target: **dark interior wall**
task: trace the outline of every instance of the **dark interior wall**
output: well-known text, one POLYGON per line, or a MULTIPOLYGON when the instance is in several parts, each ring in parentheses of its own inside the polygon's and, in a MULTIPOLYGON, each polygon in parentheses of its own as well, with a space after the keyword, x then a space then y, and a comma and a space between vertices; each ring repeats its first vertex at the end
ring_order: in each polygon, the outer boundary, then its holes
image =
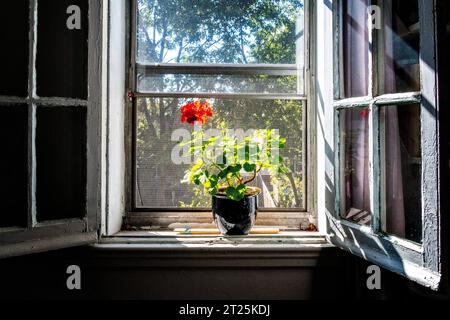
POLYGON ((291 259, 267 258, 242 266, 243 259, 236 259, 223 266, 219 260, 211 264, 211 256, 205 252, 204 257, 186 255, 175 259, 172 254, 143 253, 137 254, 133 251, 107 252, 84 247, 0 260, 0 279, 2 297, 26 299, 42 298, 65 299, 161 299, 165 300, 206 299, 284 299, 288 300, 311 299, 324 299, 341 300, 439 298, 432 292, 412 283, 401 277, 386 271, 381 271, 381 290, 368 290, 366 285, 367 275, 367 263, 336 248, 329 248, 316 255, 315 253, 303 258, 295 257, 291 259), (68 290, 66 286, 67 277, 66 270, 69 265, 78 265, 81 270, 81 290, 68 290))

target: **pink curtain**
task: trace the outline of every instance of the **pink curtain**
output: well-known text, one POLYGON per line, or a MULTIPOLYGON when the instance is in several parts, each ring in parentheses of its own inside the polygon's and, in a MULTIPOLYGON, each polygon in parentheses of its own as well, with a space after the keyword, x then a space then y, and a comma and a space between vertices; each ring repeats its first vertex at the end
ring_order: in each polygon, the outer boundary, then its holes
MULTIPOLYGON (((401 237, 405 237, 405 217, 403 193, 402 165, 401 148, 398 114, 396 107, 389 107, 384 109, 385 131, 385 149, 386 159, 385 168, 386 176, 385 180, 386 226, 386 232, 390 234, 394 234, 401 237)), ((384 42, 385 50, 384 54, 385 64, 384 92, 396 92, 396 78, 394 66, 394 50, 393 43, 395 35, 393 29, 393 14, 392 1, 385 1, 384 19, 385 23, 384 28, 385 39, 384 42)))
MULTIPOLYGON (((345 160, 346 173, 344 182, 346 207, 347 211, 353 208, 365 211, 370 211, 369 177, 368 118, 368 110, 354 110, 346 112, 344 120, 346 137, 345 160)), ((344 92, 346 97, 360 97, 368 94, 368 51, 369 47, 367 9, 370 4, 368 0, 346 0, 344 4, 344 53, 344 92)), ((384 108, 385 125, 386 171, 386 232, 401 236, 405 236, 405 226, 400 142, 399 126, 397 111, 395 107, 384 108)), ((393 55, 392 18, 392 8, 386 7, 384 11, 385 31, 385 54, 386 59, 385 86, 385 92, 395 92, 395 76, 393 55)), ((389 7, 391 1, 385 1, 389 7)))
MULTIPOLYGON (((368 81, 369 77, 368 68, 368 54, 369 36, 368 32, 366 11, 369 4, 369 0, 349 0, 343 2, 344 22, 343 30, 344 50, 344 91, 345 97, 355 97, 366 96, 368 93, 368 81)), ((345 200, 347 213, 352 208, 365 211, 370 211, 370 205, 368 156, 368 124, 367 119, 368 115, 367 111, 355 109, 350 111, 346 111, 344 119, 345 123, 346 144, 345 145, 345 168, 346 168, 344 185, 346 198, 345 200)))

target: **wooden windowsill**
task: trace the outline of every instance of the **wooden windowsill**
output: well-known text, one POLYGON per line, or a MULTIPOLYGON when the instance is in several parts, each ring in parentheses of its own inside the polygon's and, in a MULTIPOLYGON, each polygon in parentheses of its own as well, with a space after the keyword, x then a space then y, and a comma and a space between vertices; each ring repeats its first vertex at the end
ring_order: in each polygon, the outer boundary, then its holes
POLYGON ((202 235, 196 235, 182 234, 172 231, 121 231, 113 236, 104 237, 95 246, 99 248, 111 248, 123 249, 127 248, 142 249, 196 249, 228 249, 232 248, 239 249, 283 249, 314 248, 333 247, 326 240, 324 234, 317 232, 289 231, 282 231, 277 234, 252 234, 245 236, 202 235))

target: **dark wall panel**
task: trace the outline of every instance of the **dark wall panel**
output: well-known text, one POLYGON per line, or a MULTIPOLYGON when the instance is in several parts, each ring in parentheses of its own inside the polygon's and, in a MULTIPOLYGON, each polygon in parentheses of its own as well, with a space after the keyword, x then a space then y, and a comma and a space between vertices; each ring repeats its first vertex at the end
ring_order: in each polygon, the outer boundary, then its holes
POLYGON ((37 92, 38 96, 45 97, 53 96, 87 99, 87 67, 88 37, 88 4, 87 0, 38 0, 38 35, 36 65, 37 77, 37 92), (80 9, 80 16, 81 22, 80 29, 69 29, 67 26, 67 21, 74 13, 67 13, 67 8, 72 5, 77 5, 80 9))
POLYGON ((27 205, 28 192, 27 181, 28 171, 27 166, 28 146, 27 131, 28 124, 27 116, 28 114, 26 105, 18 105, 16 106, 0 106, 0 141, 1 145, 0 166, 0 227, 26 226, 27 222, 27 205))
POLYGON ((340 300, 345 303, 363 300, 393 299, 404 300, 418 299, 422 300, 440 297, 430 290, 415 284, 398 275, 381 270, 381 290, 369 290, 366 285, 368 263, 337 248, 331 248, 302 257, 295 255, 289 259, 285 254, 280 260, 275 257, 257 258, 260 267, 248 266, 243 267, 237 258, 235 267, 207 266, 214 262, 214 250, 193 255, 185 254, 183 258, 178 257, 174 259, 174 252, 161 253, 129 250, 114 253, 85 248, 75 248, 28 256, 0 260, 0 282, 2 286, 0 301, 5 298, 104 299, 146 299, 157 300, 198 299, 221 299, 229 302, 235 299, 276 299, 297 300, 302 299, 325 300, 340 300), (66 286, 67 275, 66 270, 69 265, 76 265, 80 267, 81 275, 81 290, 68 290, 66 286))
POLYGON ((0 95, 13 96, 19 96, 23 97, 27 96, 28 77, 29 19, 29 7, 28 0, 16 0, 12 1, 0 1, 0 87, 0 95))
POLYGON ((37 160, 36 169, 37 183, 36 187, 37 209, 37 220, 39 221, 69 218, 80 218, 85 216, 86 188, 86 107, 38 107, 37 114, 36 141, 36 154, 37 160))

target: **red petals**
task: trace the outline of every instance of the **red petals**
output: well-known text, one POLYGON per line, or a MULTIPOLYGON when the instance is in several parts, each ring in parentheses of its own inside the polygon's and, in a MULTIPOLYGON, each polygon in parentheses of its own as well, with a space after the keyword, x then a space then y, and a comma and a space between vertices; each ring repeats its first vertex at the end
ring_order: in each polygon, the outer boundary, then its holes
POLYGON ((213 115, 212 109, 209 103, 205 101, 201 103, 198 99, 197 101, 189 103, 185 105, 181 108, 181 122, 186 122, 190 124, 194 124, 196 123, 201 125, 206 123, 207 118, 213 115))

